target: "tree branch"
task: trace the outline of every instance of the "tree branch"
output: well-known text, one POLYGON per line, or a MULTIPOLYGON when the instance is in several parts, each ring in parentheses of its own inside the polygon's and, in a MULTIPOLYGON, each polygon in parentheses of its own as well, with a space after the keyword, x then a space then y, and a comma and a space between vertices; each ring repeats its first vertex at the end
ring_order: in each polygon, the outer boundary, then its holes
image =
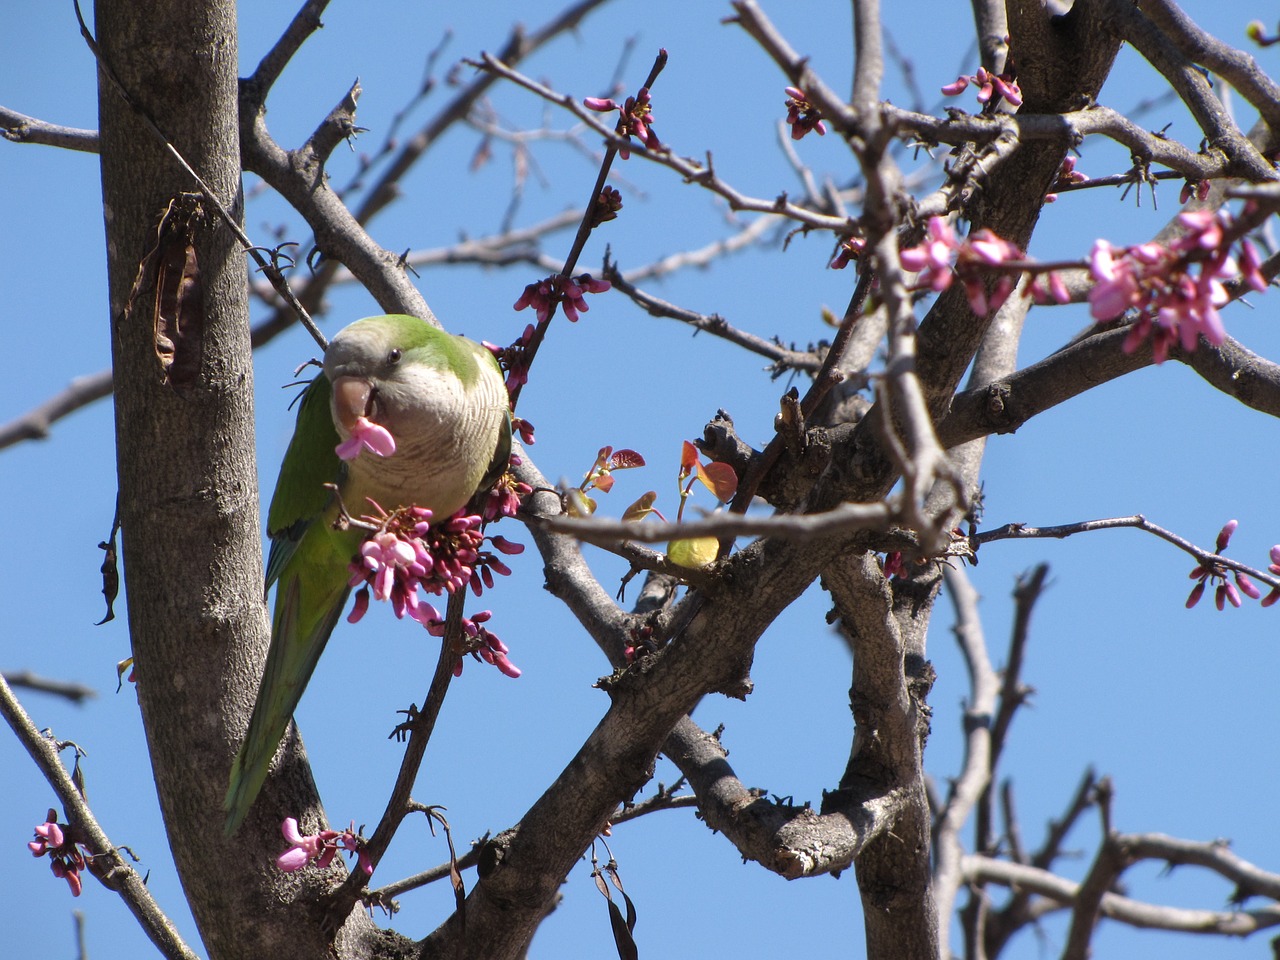
MULTIPOLYGON (((1280 925, 1280 906, 1269 906, 1249 911, 1212 911, 1153 905, 1108 892, 1101 897, 1100 912, 1102 916, 1136 927, 1188 933, 1234 936, 1245 936, 1280 925)), ((969 855, 962 861, 967 881, 1002 885, 1047 897, 1064 908, 1076 903, 1081 885, 1042 869, 981 856, 969 855)))
POLYGON ((124 858, 102 829, 80 791, 61 763, 57 741, 38 732, 5 680, 0 675, 0 712, 59 798, 69 823, 83 836, 93 858, 92 872, 102 880, 104 886, 118 893, 147 936, 163 956, 172 960, 196 960, 197 955, 186 945, 172 923, 152 897, 144 880, 124 858))

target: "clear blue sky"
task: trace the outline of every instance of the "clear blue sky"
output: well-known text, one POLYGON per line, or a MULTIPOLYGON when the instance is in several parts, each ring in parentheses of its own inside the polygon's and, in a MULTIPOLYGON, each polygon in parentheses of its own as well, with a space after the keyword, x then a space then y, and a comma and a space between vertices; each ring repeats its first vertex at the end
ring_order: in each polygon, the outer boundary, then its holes
MULTIPOLYGON (((1280 870, 1280 841, 1274 828, 1280 709, 1273 694, 1280 609, 1183 610, 1190 559, 1131 530, 1065 541, 988 545, 974 576, 994 661, 1003 663, 1014 574, 1046 559, 1053 583, 1038 609, 1024 679, 1039 691, 1017 722, 1003 769, 1015 779, 1024 838, 1034 845, 1090 763, 1116 779, 1116 827, 1203 840, 1227 836, 1245 859, 1280 870)), ((134 696, 115 691, 114 663, 129 654, 124 616, 101 628, 97 543, 109 530, 115 486, 111 407, 103 402, 56 425, 52 438, 0 453, 0 570, 8 587, 0 666, 92 684, 101 695, 83 708, 26 693, 34 722, 86 748, 88 793, 109 836, 141 855, 153 890, 192 944, 198 943, 166 850, 134 696)), ((987 522, 1049 524, 1139 512, 1206 545, 1229 517, 1241 520, 1230 555, 1261 565, 1279 536, 1274 421, 1231 403, 1173 362, 1106 386, 988 445, 987 522)), ((680 445, 722 406, 752 443, 766 443, 783 382, 770 382, 760 360, 601 295, 577 326, 557 321, 522 401, 539 434, 533 457, 548 477, 579 477, 604 443, 641 450, 651 466, 623 476, 603 507, 614 513, 651 487, 672 507, 680 445)), ((565 611, 541 589, 540 565, 531 551, 491 596, 495 627, 526 674, 516 682, 473 663, 451 693, 415 795, 446 806, 460 844, 513 823, 572 755, 607 704, 591 684, 608 666, 565 611)), ((758 197, 800 189, 775 144, 785 81, 739 29, 718 24, 728 4, 617 1, 528 62, 524 70, 578 96, 604 93, 627 37, 640 40, 625 77, 638 84, 659 45, 672 57, 654 95, 657 133, 679 153, 698 157, 711 148, 722 177, 758 197)), ((10 368, 0 387, 1 422, 110 362, 98 169, 92 155, 0 143, 2 339, 10 368)), ((803 955, 847 943, 860 956, 861 920, 853 874, 789 884, 751 865, 684 811, 621 827, 610 843, 641 917, 636 936, 644 955, 803 955)), ((269 126, 284 146, 299 144, 357 76, 363 85, 361 150, 372 150, 421 78, 426 53, 453 30, 443 64, 501 46, 512 19, 540 25, 559 3, 498 1, 440 16, 435 5, 383 1, 335 4, 270 98, 269 126)), ((850 737, 848 654, 822 621, 828 602, 814 589, 782 617, 760 644, 749 703, 707 700, 696 717, 708 729, 724 722, 732 760, 745 783, 817 803, 843 770, 850 737)), ((397 709, 423 697, 435 655, 425 637, 378 608, 357 627, 340 627, 298 713, 331 819, 374 822, 401 754, 385 737, 397 709)), ((44 959, 72 954, 71 909, 84 910, 94 960, 145 956, 150 948, 118 899, 90 880, 79 902, 24 847, 54 796, 12 738, 0 735, 0 918, 11 955, 44 959)), ((827 335, 819 309, 844 305, 853 275, 827 271, 828 239, 796 237, 787 252, 752 251, 657 284, 657 294, 757 333, 803 344, 827 335)), ((497 229, 510 195, 511 155, 500 143, 484 170, 467 171, 478 135, 459 127, 405 183, 405 198, 373 223, 375 239, 394 251, 438 246, 497 229)), ((0 103, 61 124, 95 127, 94 66, 65 4, 7 4, 0 11, 0 103)), ((724 211, 701 191, 634 160, 614 168, 626 202, 622 217, 595 236, 582 263, 597 267, 606 240, 625 269, 722 235, 724 211)), ((1071 195, 1046 211, 1031 252, 1042 257, 1081 256, 1096 235, 1121 245, 1148 237, 1175 208, 1177 186, 1163 187, 1159 213, 1105 190, 1071 195)), ((450 330, 508 343, 527 321, 509 307, 536 272, 465 269, 424 271, 420 288, 450 330)), ((948 45, 972 34, 966 5, 890 4, 885 16, 926 97, 973 66, 974 53, 948 45)), ((292 424, 281 387, 315 348, 296 330, 256 356, 260 481, 268 494, 292 424)), ((605 906, 581 867, 534 943, 533 957, 612 955, 605 906)), ((927 767, 942 789, 958 769, 964 678, 942 605, 929 644, 938 675, 927 767)), ((850 78, 848 5, 768 4, 771 15, 837 90, 850 78)), ((517 222, 524 225, 583 200, 596 166, 566 144, 540 143, 517 222)), ((1096 956, 1255 957, 1266 953, 1265 934, 1243 944, 1103 927, 1096 956)), ((1228 886, 1146 866, 1127 874, 1133 895, 1160 903, 1221 908, 1228 886)), ((294 2, 246 3, 241 36, 242 73, 248 73, 296 10, 294 2)), ((1228 330, 1253 350, 1280 357, 1275 293, 1226 312, 1228 330)), ((382 883, 445 859, 444 844, 410 822, 375 878, 382 883)), ((1080 308, 1032 312, 1022 362, 1041 358, 1088 322, 1080 308)), ((1126 48, 1102 102, 1125 110, 1152 94, 1153 72, 1126 48)), ((441 885, 403 897, 397 928, 421 936, 451 909, 441 885)), ((1187 4, 1193 17, 1235 42, 1262 8, 1233 1, 1187 4)), ((246 220, 252 237, 307 240, 305 228, 279 204, 253 198, 246 220)), ((852 162, 838 141, 808 137, 799 151, 823 175, 845 178, 852 162)), ((378 308, 361 290, 333 291, 324 323, 329 332, 378 308)), ((538 125, 544 109, 526 93, 502 89, 493 102, 507 124, 538 125)), ((1184 109, 1167 104, 1140 120, 1195 146, 1199 140, 1184 109)), ((1126 169, 1125 151, 1089 144, 1078 166, 1094 177, 1126 169)), ((1009 956, 1057 954, 1065 927, 1049 920, 1042 943, 1026 932, 1009 956)), ((1099 835, 1096 817, 1086 817, 1067 845, 1084 855, 1063 870, 1081 876, 1099 835)), ((606 587, 624 571, 616 560, 592 553, 606 587)), ((342 183, 356 158, 340 147, 330 168, 342 183)), ((409 121, 409 131, 443 101, 439 93, 409 121)), ((898 103, 908 98, 896 76, 886 88, 898 103)))

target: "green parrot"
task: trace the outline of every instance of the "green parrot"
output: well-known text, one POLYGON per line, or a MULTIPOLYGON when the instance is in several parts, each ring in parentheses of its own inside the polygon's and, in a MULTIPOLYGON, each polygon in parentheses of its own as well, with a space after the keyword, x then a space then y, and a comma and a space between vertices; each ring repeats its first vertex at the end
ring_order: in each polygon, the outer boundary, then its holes
POLYGON ((335 530, 341 501, 354 516, 371 512, 370 499, 387 511, 410 504, 430 509, 437 520, 448 518, 496 480, 507 467, 511 446, 509 399, 500 369, 492 353, 473 341, 444 332, 411 315, 385 315, 358 320, 338 333, 326 349, 322 371, 304 390, 292 439, 284 458, 268 515, 269 550, 265 582, 276 589, 269 653, 247 733, 234 759, 225 801, 227 835, 237 831, 264 782, 273 757, 350 592, 348 567, 366 533, 360 529, 335 530), (373 432, 394 442, 368 442, 358 455, 344 463, 336 450, 340 443, 355 449, 373 424, 373 432), (325 484, 337 484, 338 498, 325 484))

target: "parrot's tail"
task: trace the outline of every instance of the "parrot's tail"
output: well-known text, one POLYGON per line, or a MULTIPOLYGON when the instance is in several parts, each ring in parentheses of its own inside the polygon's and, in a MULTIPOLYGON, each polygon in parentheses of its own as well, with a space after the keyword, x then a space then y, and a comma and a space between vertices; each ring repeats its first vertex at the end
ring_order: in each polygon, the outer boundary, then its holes
POLYGON ((265 782, 274 757, 296 707, 343 609, 349 589, 343 585, 336 597, 328 597, 329 603, 321 605, 322 616, 307 629, 300 629, 299 612, 308 605, 300 603, 300 584, 298 578, 287 577, 278 584, 271 643, 265 668, 247 733, 232 763, 228 790, 223 804, 227 814, 225 829, 227 836, 233 835, 242 824, 265 782))

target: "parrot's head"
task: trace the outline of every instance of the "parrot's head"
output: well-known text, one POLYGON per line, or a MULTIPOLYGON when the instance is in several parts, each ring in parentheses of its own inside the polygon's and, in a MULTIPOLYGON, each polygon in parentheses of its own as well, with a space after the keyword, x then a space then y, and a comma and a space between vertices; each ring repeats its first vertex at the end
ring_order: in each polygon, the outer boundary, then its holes
POLYGON ((332 385, 331 399, 333 423, 345 440, 361 416, 388 429, 399 443, 411 439, 427 421, 438 419, 432 410, 458 393, 463 383, 450 356, 454 338, 414 316, 388 315, 362 319, 346 327, 333 338, 324 356, 324 371, 332 385))
MULTIPOLYGON (((362 417, 387 429, 395 442, 395 453, 385 458, 359 456, 347 468, 375 482, 391 484, 397 475, 421 477, 424 470, 450 473, 450 481, 434 480, 435 486, 449 486, 451 495, 431 503, 433 509, 442 505, 452 512, 472 494, 496 449, 500 428, 506 422, 507 396, 497 364, 483 348, 464 338, 451 335, 413 316, 387 315, 359 320, 335 334, 324 356, 324 372, 331 384, 331 411, 335 428, 345 442, 362 417)), ((420 489, 415 492, 420 504, 431 491, 420 489)))

